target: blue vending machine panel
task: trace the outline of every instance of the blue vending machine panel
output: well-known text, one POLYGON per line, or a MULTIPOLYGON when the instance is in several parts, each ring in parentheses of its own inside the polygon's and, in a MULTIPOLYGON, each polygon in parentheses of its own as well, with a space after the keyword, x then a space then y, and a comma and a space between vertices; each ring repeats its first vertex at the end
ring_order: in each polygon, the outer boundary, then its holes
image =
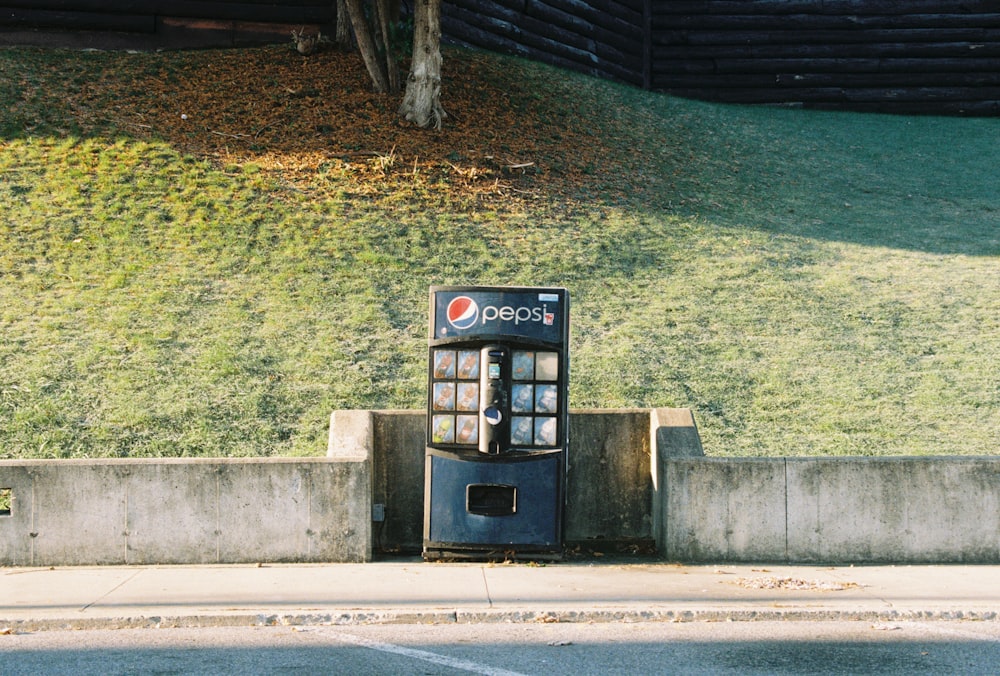
POLYGON ((424 538, 424 558, 517 556, 523 554, 556 556, 560 553, 568 443, 568 360, 569 298, 565 289, 518 287, 432 287, 430 295, 430 320, 424 538))

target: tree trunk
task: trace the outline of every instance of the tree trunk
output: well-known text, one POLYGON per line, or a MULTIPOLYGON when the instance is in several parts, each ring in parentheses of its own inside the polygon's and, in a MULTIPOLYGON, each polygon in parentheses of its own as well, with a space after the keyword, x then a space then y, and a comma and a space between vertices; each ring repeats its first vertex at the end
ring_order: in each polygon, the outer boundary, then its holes
POLYGON ((397 93, 400 89, 400 78, 398 62, 395 57, 396 53, 392 32, 390 25, 398 20, 399 4, 390 0, 377 0, 374 2, 377 27, 377 34, 381 37, 375 41, 380 44, 383 51, 390 93, 397 93))
POLYGON ((442 60, 440 49, 440 8, 441 0, 416 0, 414 8, 414 28, 412 60, 403 101, 399 110, 399 115, 423 128, 433 125, 435 129, 440 129, 447 115, 440 103, 441 70, 442 60))
POLYGON ((346 0, 336 0, 336 43, 342 50, 349 50, 352 46, 351 25, 346 0))
POLYGON ((378 49, 368 22, 365 16, 361 0, 345 0, 358 47, 374 85, 375 91, 379 93, 385 93, 390 91, 390 85, 388 73, 382 60, 379 56, 378 49))

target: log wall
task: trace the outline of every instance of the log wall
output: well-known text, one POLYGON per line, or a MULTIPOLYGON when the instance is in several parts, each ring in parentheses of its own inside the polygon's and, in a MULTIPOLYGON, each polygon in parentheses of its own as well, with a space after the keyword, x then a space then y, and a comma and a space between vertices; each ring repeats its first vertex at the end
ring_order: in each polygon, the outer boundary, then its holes
POLYGON ((138 33, 154 33, 162 17, 209 20, 285 24, 328 24, 335 17, 335 3, 331 0, 290 0, 284 3, 272 0, 0 0, 0 27, 16 27, 36 29, 116 31, 138 33))
POLYGON ((1000 114, 1000 0, 742 0, 446 0, 442 27, 446 36, 457 42, 513 54, 686 97, 737 103, 777 104, 876 111, 992 115, 1000 114))
POLYGON ((645 28, 646 0, 445 0, 442 7, 442 35, 451 42, 520 56, 600 77, 614 79, 641 86, 647 86, 648 32, 645 28))
POLYGON ((994 115, 1000 113, 1000 3, 995 0, 905 0, 651 0, 651 88, 683 96, 739 103, 783 103, 815 107, 896 112, 928 112, 994 115))

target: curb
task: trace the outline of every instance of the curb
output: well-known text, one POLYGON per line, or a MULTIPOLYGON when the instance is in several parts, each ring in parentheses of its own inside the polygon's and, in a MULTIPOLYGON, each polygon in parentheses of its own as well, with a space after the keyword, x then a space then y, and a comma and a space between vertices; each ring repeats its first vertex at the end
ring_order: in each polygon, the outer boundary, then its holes
POLYGON ((857 610, 649 610, 609 609, 586 611, 490 611, 439 610, 435 611, 356 611, 298 614, 248 614, 149 616, 0 621, 0 633, 25 633, 45 631, 239 627, 294 626, 338 626, 404 624, 523 624, 546 623, 627 623, 740 622, 785 621, 798 622, 821 621, 857 621, 880 622, 917 621, 1000 621, 1000 611, 937 610, 933 611, 857 610))

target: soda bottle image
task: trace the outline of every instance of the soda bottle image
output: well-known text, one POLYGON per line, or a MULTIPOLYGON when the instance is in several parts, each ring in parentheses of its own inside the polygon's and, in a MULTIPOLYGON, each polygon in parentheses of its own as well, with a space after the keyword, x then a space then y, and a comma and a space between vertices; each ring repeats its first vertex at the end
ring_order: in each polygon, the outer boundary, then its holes
POLYGON ((531 417, 515 417, 511 432, 511 443, 514 445, 531 445, 532 441, 532 421, 531 417))
POLYGON ((434 354, 434 368, 433 370, 435 378, 450 378, 454 377, 455 367, 455 359, 454 352, 450 350, 436 350, 434 354))
POLYGON ((475 351, 459 351, 459 358, 460 360, 456 376, 460 379, 475 379, 479 377, 479 354, 475 351))
POLYGON ((435 393, 433 407, 436 410, 454 410, 454 386, 450 383, 440 383, 435 385, 435 393))
POLYGON ((434 416, 434 425, 432 433, 432 440, 437 443, 453 443, 453 438, 454 432, 452 420, 452 416, 434 416))
POLYGON ((557 409, 557 395, 555 386, 546 386, 539 389, 535 410, 538 412, 555 413, 557 409))
POLYGON ((556 418, 538 418, 535 422, 535 445, 546 445, 550 446, 556 444, 556 418))
POLYGON ((515 351, 513 355, 512 365, 512 380, 531 380, 534 376, 534 352, 515 351))
POLYGON ((457 436, 457 443, 466 444, 473 444, 478 443, 478 421, 476 416, 460 416, 460 419, 464 418, 457 436))
POLYGON ((458 386, 457 399, 457 410, 464 411, 474 411, 478 409, 479 389, 478 383, 460 383, 458 386))
POLYGON ((511 406, 512 412, 530 412, 532 409, 532 395, 533 385, 517 385, 512 387, 513 400, 511 406))

